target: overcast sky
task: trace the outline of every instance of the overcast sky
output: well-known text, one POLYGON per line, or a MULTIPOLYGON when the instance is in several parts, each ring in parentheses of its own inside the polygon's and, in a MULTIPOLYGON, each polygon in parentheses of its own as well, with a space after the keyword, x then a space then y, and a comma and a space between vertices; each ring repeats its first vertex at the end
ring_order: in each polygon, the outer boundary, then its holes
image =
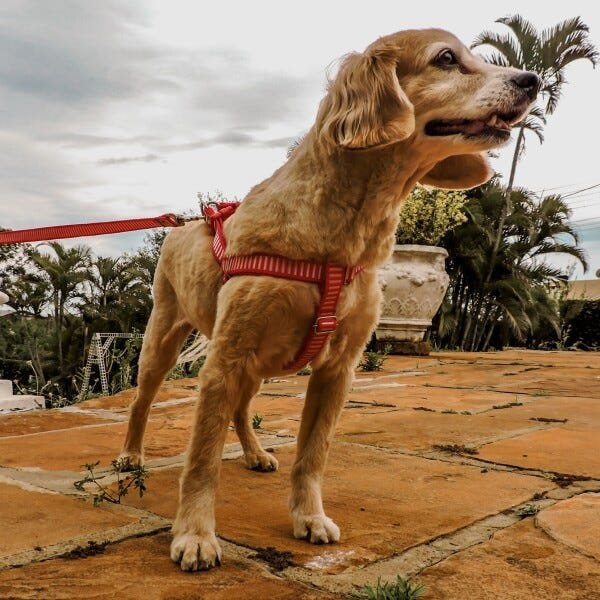
MULTIPOLYGON (((518 12, 542 28, 579 14, 590 27, 593 41, 600 44, 600 5, 587 0, 490 3, 486 2, 316 1, 207 2, 172 0, 117 1, 1 0, 0 13, 0 225, 15 228, 152 215, 196 208, 196 193, 220 190, 227 196, 243 198, 251 186, 268 176, 283 162, 289 142, 310 128, 325 85, 326 73, 340 56, 352 50, 361 50, 377 37, 405 28, 437 26, 453 31, 468 45, 482 29, 504 27, 493 23, 496 18, 518 12)), ((546 128, 546 141, 542 147, 532 138, 517 173, 516 183, 537 190, 574 191, 600 182, 598 143, 600 136, 600 69, 593 70, 589 63, 576 63, 569 68, 564 96, 546 128)), ((142 233, 83 239, 98 253, 113 254, 139 246, 142 233)), ((600 192, 600 187, 574 199, 575 219, 600 217, 600 192)), ((591 274, 600 267, 600 227, 584 230, 584 244, 591 256, 591 274)), ((493 166, 507 176, 512 149, 507 146, 493 166)))

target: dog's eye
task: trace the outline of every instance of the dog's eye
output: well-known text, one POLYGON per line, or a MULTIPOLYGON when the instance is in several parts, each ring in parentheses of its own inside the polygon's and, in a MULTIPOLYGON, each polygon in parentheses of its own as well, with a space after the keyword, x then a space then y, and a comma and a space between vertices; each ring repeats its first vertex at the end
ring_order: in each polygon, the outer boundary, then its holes
POLYGON ((440 66, 445 67, 457 65, 458 63, 457 59, 454 53, 450 49, 446 49, 441 52, 436 56, 435 63, 440 66))

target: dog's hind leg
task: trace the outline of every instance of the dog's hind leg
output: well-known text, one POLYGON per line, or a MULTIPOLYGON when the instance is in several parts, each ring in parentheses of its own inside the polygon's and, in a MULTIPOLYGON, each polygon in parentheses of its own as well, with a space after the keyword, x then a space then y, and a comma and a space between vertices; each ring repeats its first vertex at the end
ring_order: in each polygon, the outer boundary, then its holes
POLYGON ((193 431, 181 480, 179 508, 172 529, 174 536, 171 546, 171 557, 174 562, 180 563, 181 569, 187 571, 204 570, 220 564, 220 547, 215 534, 215 494, 221 467, 222 453, 228 427, 241 398, 250 397, 259 384, 259 378, 246 373, 244 361, 227 352, 227 340, 215 336, 207 359, 200 373, 200 392, 193 431))
POLYGON ((143 439, 151 405, 161 384, 169 370, 174 366, 181 348, 192 328, 182 316, 173 288, 158 268, 154 284, 154 306, 145 333, 139 361, 138 388, 136 396, 130 407, 130 414, 127 434, 119 459, 125 467, 134 467, 143 463, 143 439))
POLYGON ((245 395, 239 399, 239 404, 234 415, 234 424, 244 452, 244 456, 247 467, 252 470, 266 472, 278 470, 278 461, 273 455, 266 452, 262 447, 259 440, 250 424, 249 408, 252 398, 258 390, 260 384, 258 383, 254 389, 245 390, 245 395))

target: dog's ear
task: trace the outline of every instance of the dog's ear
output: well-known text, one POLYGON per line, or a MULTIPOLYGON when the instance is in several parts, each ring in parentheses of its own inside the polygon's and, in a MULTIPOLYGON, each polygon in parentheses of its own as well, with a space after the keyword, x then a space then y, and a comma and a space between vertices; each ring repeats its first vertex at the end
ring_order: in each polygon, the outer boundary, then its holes
POLYGON ((351 149, 366 148, 402 140, 410 136, 415 129, 414 108, 408 98, 401 88, 396 73, 396 60, 394 48, 384 48, 368 50, 362 54, 354 53, 347 56, 343 62, 336 78, 329 86, 328 94, 321 103, 318 119, 318 126, 320 134, 327 143, 351 149))
POLYGON ((493 173, 486 156, 484 153, 474 153, 451 156, 437 163, 425 176, 420 179, 420 183, 430 186, 443 189, 468 189, 479 186, 486 182, 492 177, 493 173))

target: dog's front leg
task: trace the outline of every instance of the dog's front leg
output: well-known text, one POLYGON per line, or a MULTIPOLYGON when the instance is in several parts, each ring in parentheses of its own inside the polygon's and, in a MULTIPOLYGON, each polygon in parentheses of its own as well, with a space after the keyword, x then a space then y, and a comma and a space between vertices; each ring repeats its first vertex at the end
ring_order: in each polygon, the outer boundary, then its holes
POLYGON ((332 366, 326 365, 313 372, 310 379, 298 438, 296 460, 292 470, 292 492, 290 503, 295 538, 307 539, 312 543, 328 543, 340 541, 340 529, 324 512, 321 493, 321 484, 328 454, 337 421, 353 378, 354 362, 351 356, 349 361, 338 361, 332 366))
POLYGON ((214 514, 215 494, 221 465, 222 453, 228 426, 236 408, 238 398, 248 393, 245 387, 255 389, 256 384, 234 363, 225 364, 221 353, 213 348, 201 372, 200 395, 196 410, 195 423, 180 486, 180 501, 177 515, 172 529, 174 536, 171 546, 171 557, 174 562, 180 563, 181 569, 186 571, 205 570, 220 564, 221 552, 215 533, 215 518, 214 514))

